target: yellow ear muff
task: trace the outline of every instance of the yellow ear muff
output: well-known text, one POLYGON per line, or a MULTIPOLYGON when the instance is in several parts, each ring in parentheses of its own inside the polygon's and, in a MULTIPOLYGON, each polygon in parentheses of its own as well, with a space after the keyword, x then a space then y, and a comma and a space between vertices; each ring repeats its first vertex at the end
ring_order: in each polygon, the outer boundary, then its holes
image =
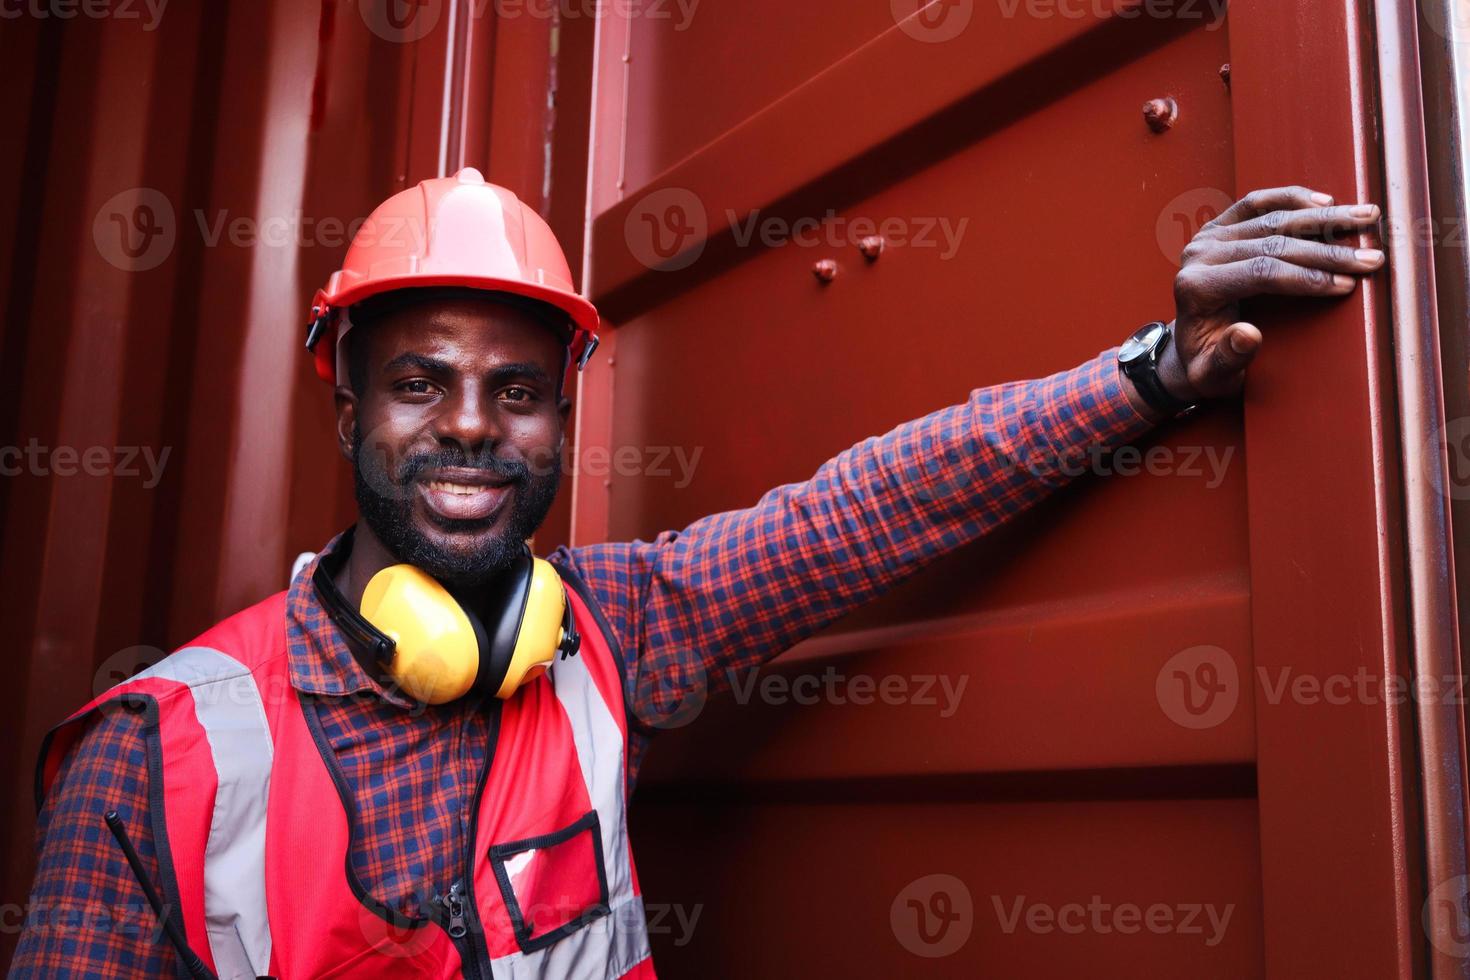
POLYGON ((563 625, 567 604, 564 588, 559 576, 549 562, 534 557, 531 578, 513 651, 502 682, 496 694, 501 698, 508 698, 522 685, 540 676, 553 661, 564 639, 563 625))
POLYGON ((419 701, 437 705, 460 698, 470 690, 479 671, 480 647, 476 632, 464 610, 438 581, 413 565, 399 564, 382 569, 369 581, 361 600, 361 614, 367 621, 395 642, 394 654, 386 670, 406 694, 419 701))

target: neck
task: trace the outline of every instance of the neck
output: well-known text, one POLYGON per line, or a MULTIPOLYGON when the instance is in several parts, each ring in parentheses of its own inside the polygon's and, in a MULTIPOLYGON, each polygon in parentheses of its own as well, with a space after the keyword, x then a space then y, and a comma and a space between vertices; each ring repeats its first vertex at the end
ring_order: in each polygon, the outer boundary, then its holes
POLYGON ((354 531, 352 549, 347 561, 334 577, 334 582, 339 590, 353 608, 359 608, 367 584, 377 572, 398 562, 363 520, 359 520, 354 531))

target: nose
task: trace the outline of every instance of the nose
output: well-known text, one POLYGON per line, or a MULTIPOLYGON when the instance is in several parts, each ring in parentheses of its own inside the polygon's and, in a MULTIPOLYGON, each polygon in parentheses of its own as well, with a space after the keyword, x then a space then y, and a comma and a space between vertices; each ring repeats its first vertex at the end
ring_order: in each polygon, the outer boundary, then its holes
POLYGON ((492 407, 474 385, 462 385, 441 401, 441 410, 434 419, 433 433, 441 445, 456 444, 468 456, 487 450, 492 451, 502 438, 501 425, 492 407))

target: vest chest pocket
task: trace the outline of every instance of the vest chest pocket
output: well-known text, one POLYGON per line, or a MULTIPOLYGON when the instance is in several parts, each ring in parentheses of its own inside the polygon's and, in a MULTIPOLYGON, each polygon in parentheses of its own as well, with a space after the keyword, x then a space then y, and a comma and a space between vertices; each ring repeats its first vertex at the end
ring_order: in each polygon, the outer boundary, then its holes
POLYGON ((527 839, 493 845, 488 855, 520 949, 528 953, 544 948, 609 913, 609 896, 599 817, 594 809, 564 829, 527 839))

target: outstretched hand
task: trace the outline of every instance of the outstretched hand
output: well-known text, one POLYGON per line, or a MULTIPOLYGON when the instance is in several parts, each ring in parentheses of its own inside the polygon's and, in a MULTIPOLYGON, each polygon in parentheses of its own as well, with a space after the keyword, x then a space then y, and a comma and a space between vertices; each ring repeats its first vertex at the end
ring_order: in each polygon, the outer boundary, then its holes
POLYGON ((1372 204, 1335 205, 1331 196, 1295 186, 1253 191, 1203 227, 1182 252, 1182 268, 1175 281, 1176 313, 1174 342, 1167 349, 1159 366, 1160 379, 1172 395, 1189 403, 1239 392, 1246 370, 1263 343, 1258 326, 1240 320, 1239 302, 1263 294, 1328 297, 1349 295, 1356 287, 1359 278, 1380 269, 1386 259, 1382 250, 1331 243, 1335 236, 1360 233, 1377 223, 1380 208, 1372 204))

